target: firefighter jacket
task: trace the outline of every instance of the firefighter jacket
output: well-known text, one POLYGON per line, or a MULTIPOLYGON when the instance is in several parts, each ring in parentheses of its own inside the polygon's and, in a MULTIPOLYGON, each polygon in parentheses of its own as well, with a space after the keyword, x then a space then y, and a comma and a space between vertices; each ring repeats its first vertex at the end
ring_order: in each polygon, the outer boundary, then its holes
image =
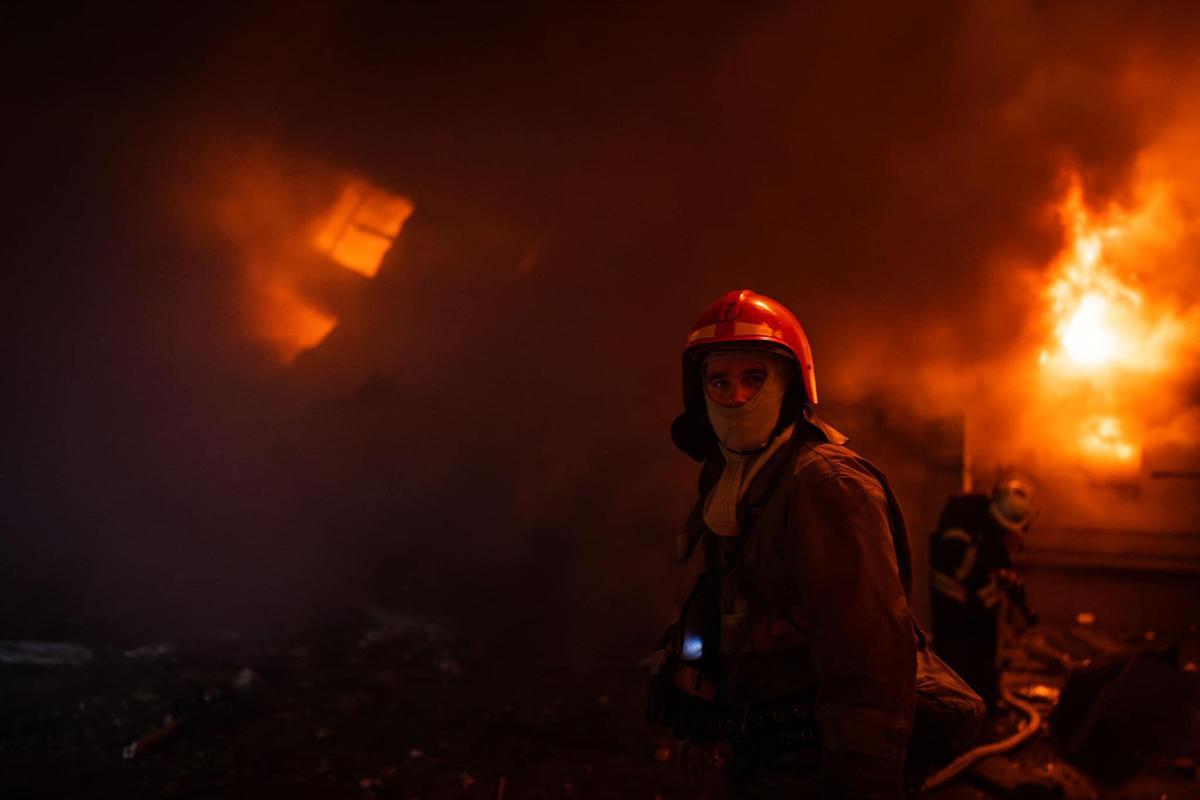
POLYGON ((1018 592, 1023 600, 1023 589, 1014 589, 1011 556, 1005 545, 1005 531, 996 523, 989 510, 990 497, 980 492, 950 496, 930 543, 931 607, 934 639, 940 655, 993 707, 1000 697, 1000 646, 1004 631, 1001 622, 1009 605, 1008 594, 1018 592))
POLYGON ((990 498, 984 493, 968 493, 952 496, 943 510, 937 531, 932 538, 930 547, 931 583, 934 594, 975 614, 994 614, 1004 591, 997 580, 997 571, 1011 569, 1013 565, 1010 553, 1004 544, 1004 531, 993 519, 989 511, 990 498))
POLYGON ((688 520, 689 539, 702 545, 708 566, 723 569, 721 646, 726 700, 738 706, 797 696, 811 697, 821 745, 819 780, 823 797, 900 798, 907 743, 913 722, 916 645, 907 599, 911 577, 909 544, 900 509, 882 473, 842 444, 846 439, 810 414, 786 445, 772 455, 747 488, 738 507, 740 536, 720 537, 703 526, 704 501, 724 465, 718 454, 708 460, 700 476, 701 499, 688 520))

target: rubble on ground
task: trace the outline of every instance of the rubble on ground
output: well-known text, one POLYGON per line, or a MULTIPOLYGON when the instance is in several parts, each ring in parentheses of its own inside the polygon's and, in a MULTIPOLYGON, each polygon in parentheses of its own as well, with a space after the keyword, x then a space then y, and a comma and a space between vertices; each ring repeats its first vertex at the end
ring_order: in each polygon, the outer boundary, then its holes
POLYGON ((64 642, 48 642, 24 640, 16 641, 0 641, 0 664, 7 665, 52 666, 79 666, 93 661, 93 652, 88 648, 79 644, 64 642))
MULTIPOLYGON (((199 643, 33 648, 4 643, 1 652, 33 655, 22 661, 0 661, 0 783, 7 797, 241 797, 464 798, 577 797, 586 798, 693 798, 674 759, 673 741, 644 723, 644 674, 632 649, 569 665, 533 660, 524 653, 497 653, 493 643, 477 641, 458 625, 422 616, 363 609, 276 641, 229 635, 199 643)), ((1195 703, 1185 709, 1192 726, 1151 752, 1137 754, 1138 771, 1113 784, 1061 758, 1050 726, 1014 752, 988 758, 930 796, 939 800, 1040 797, 1086 800, 1200 797, 1195 764, 1200 755, 1200 719, 1195 703)), ((1087 634, 1045 626, 1027 639, 1034 645, 1012 654, 1005 684, 1050 719, 1065 693, 1070 669, 1161 642, 1140 634, 1118 635, 1089 624, 1087 634)), ((984 737, 994 742, 1012 733, 1021 720, 1016 712, 1002 712, 990 720, 984 737)), ((1182 664, 1199 657, 1194 640, 1176 655, 1182 664)))

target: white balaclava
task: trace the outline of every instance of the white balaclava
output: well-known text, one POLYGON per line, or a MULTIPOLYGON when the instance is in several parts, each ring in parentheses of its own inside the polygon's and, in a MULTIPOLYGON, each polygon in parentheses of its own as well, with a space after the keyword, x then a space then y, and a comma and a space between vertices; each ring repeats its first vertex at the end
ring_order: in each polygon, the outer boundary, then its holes
POLYGON ((708 496, 704 511, 704 519, 707 526, 721 536, 737 536, 740 532, 737 516, 737 505, 749 484, 764 464, 792 435, 793 425, 772 438, 779 421, 783 398, 794 372, 794 365, 784 357, 758 350, 718 350, 705 358, 704 367, 721 359, 744 358, 755 360, 765 365, 768 373, 764 383, 751 399, 738 408, 729 408, 713 402, 705 392, 708 418, 719 441, 725 462, 721 477, 708 496))
POLYGON ((706 357, 703 364, 704 372, 713 363, 733 358, 753 360, 763 364, 767 370, 766 380, 756 393, 744 404, 734 409, 714 402, 705 391, 707 415, 718 440, 724 449, 743 454, 754 453, 767 446, 778 423, 783 399, 794 372, 794 364, 784 357, 760 350, 743 349, 715 351, 706 357))

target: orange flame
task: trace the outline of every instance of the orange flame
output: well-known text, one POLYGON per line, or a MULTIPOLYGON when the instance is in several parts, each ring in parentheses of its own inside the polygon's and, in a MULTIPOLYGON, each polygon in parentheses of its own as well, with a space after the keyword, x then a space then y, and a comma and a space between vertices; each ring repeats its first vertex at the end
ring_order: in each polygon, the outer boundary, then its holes
POLYGON ((242 303, 247 334, 273 352, 280 363, 291 363, 301 352, 319 345, 338 324, 337 295, 327 288, 340 282, 336 273, 347 270, 368 279, 374 278, 413 208, 409 201, 355 177, 303 160, 265 151, 222 160, 212 174, 220 180, 216 206, 204 208, 200 223, 207 234, 213 225, 236 247, 243 285, 242 303))
POLYGON ((1076 453, 1094 466, 1136 467, 1140 463, 1142 446, 1134 437, 1139 425, 1128 410, 1134 386, 1142 386, 1170 366, 1172 349, 1179 331, 1169 313, 1157 313, 1139 286, 1140 254, 1158 238, 1167 224, 1161 194, 1154 194, 1132 211, 1113 206, 1099 214, 1086 208, 1080 183, 1076 177, 1058 209, 1068 241, 1053 266, 1046 294, 1052 343, 1039 357, 1048 390, 1074 420, 1065 421, 1074 428, 1076 453))
POLYGON ((1140 317, 1143 296, 1120 279, 1110 256, 1110 250, 1128 236, 1129 218, 1114 211, 1110 220, 1095 220, 1084 206, 1081 188, 1076 180, 1063 203, 1060 213, 1068 228, 1069 241, 1055 268, 1056 276, 1047 289, 1059 352, 1045 354, 1042 360, 1058 367, 1094 373, 1115 366, 1136 366, 1145 352, 1146 342, 1141 340, 1145 326, 1140 317))

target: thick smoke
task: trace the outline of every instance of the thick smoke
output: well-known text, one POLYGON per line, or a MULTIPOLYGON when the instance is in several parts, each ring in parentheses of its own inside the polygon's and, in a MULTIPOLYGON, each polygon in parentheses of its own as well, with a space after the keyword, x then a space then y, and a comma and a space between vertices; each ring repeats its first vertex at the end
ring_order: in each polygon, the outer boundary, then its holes
MULTIPOLYGON (((1020 400, 1013 369, 1045 335, 1040 287, 1065 238, 1054 210, 1074 170, 1092 207, 1132 201, 1140 170, 1157 171, 1185 190, 1195 98, 1185 93, 1197 28, 1186 7, 1017 2, 990 4, 729 7, 718 13, 671 7, 520 8, 279 8, 157 29, 154 70, 126 48, 113 55, 85 23, 65 37, 78 53, 58 78, 26 94, 11 214, 23 224, 5 254, 30 274, 18 281, 13 382, 26 399, 7 459, 10 487, 3 561, 12 629, 154 630, 286 622, 364 598, 426 606, 539 630, 643 634, 668 612, 684 577, 663 588, 674 528, 690 500, 693 465, 671 450, 665 431, 679 404, 678 349, 693 316, 722 291, 745 285, 786 301, 809 327, 824 398, 933 417, 978 404, 997 414, 1020 400), (265 219, 287 207, 309 208, 308 190, 278 198, 243 165, 262 164, 285 185, 321 188, 327 175, 354 173, 413 201, 416 210, 378 276, 366 286, 334 288, 338 327, 286 369, 245 325, 248 238, 200 211, 240 185, 265 219), (105 56, 117 65, 87 74, 105 56)), ((1187 272, 1195 234, 1161 257, 1187 272)), ((1181 317, 1193 312, 1190 284, 1171 284, 1181 317)), ((1182 376, 1171 391, 1194 397, 1196 381, 1182 376)))

